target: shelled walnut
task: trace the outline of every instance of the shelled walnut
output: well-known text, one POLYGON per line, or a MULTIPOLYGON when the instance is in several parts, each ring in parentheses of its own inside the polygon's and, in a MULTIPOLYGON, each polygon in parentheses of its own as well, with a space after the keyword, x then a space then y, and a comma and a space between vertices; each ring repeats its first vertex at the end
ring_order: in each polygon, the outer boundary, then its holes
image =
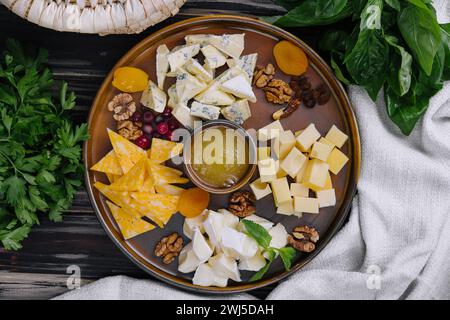
POLYGON ((256 201, 256 199, 252 192, 246 191, 238 191, 233 193, 230 199, 228 208, 230 212, 239 217, 242 218, 249 216, 255 213, 256 211, 254 204, 256 201))
POLYGON ((123 121, 129 119, 133 115, 136 110, 136 105, 133 98, 130 94, 126 93, 120 93, 113 98, 108 104, 107 107, 109 111, 113 112, 113 118, 117 121, 123 121))
POLYGON ((299 107, 301 103, 300 99, 295 98, 291 98, 288 103, 286 107, 283 108, 278 110, 272 114, 272 118, 275 120, 279 120, 285 118, 289 116, 299 107))
POLYGON ((298 226, 293 229, 292 235, 288 235, 288 243, 297 250, 299 251, 308 253, 314 251, 316 242, 319 240, 319 234, 314 228, 310 227, 306 226, 298 226))
POLYGON ((257 87, 262 89, 265 93, 266 101, 277 104, 283 104, 288 102, 293 94, 293 90, 291 88, 288 83, 280 79, 274 79, 275 71, 275 67, 270 63, 265 66, 257 66, 254 75, 254 83, 257 87))
POLYGON ((265 66, 258 65, 254 73, 254 77, 253 84, 257 86, 259 88, 263 88, 268 84, 270 80, 272 80, 275 73, 275 69, 273 65, 270 63, 265 66))
POLYGON ((164 264, 169 264, 173 262, 175 258, 179 255, 183 247, 183 238, 176 233, 173 233, 170 235, 162 238, 158 243, 155 248, 154 252, 156 256, 162 258, 164 264))
POLYGON ((142 123, 138 122, 133 122, 129 120, 124 120, 126 121, 118 121, 117 124, 117 129, 119 134, 123 137, 129 140, 135 140, 140 137, 143 133, 141 129, 142 125, 142 123))

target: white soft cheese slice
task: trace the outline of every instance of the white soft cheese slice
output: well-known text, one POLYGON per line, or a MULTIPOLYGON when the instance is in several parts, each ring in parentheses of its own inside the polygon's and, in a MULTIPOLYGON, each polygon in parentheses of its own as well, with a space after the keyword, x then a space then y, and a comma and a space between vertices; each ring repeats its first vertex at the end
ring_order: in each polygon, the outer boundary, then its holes
POLYGON ((221 246, 223 251, 227 256, 232 257, 237 259, 249 257, 255 255, 258 249, 257 243, 252 239, 245 234, 228 227, 222 228, 221 241, 221 246))
POLYGON ((196 228, 194 231, 193 236, 193 250, 196 255, 201 262, 205 262, 211 257, 213 253, 213 249, 209 244, 205 238, 200 230, 201 229, 196 228))
POLYGON ((242 259, 239 261, 238 268, 239 270, 254 271, 258 271, 265 266, 266 262, 266 260, 259 250, 253 257, 242 259))
POLYGON ((211 257, 208 263, 212 268, 215 274, 222 278, 229 278, 239 283, 241 280, 240 274, 236 260, 232 258, 227 256, 223 253, 219 253, 218 255, 211 257))
MULTIPOLYGON (((251 221, 260 225, 267 230, 268 230, 272 228, 274 224, 270 221, 264 218, 254 214, 244 218, 243 220, 247 220, 251 221)), ((244 231, 245 229, 241 222, 239 229, 240 231, 244 231)))
POLYGON ((220 85, 220 89, 224 91, 232 94, 236 96, 243 99, 247 99, 251 102, 256 103, 256 97, 252 89, 251 85, 243 74, 241 74, 231 79, 226 81, 220 85))
POLYGON ((210 265, 206 263, 201 263, 198 267, 196 271, 192 280, 192 281, 194 285, 205 286, 210 286, 225 287, 227 286, 228 278, 221 277, 216 274, 210 265))
POLYGON ((206 216, 207 210, 206 210, 201 214, 195 217, 189 218, 185 218, 183 226, 183 231, 184 235, 190 239, 192 239, 195 229, 198 228, 203 234, 205 231, 203 224, 204 220, 206 216))
POLYGON ((239 218, 233 214, 229 211, 225 209, 219 209, 218 212, 222 214, 224 218, 223 222, 223 226, 225 227, 229 227, 235 229, 238 227, 239 222, 239 218))
POLYGON ((284 226, 280 223, 279 223, 267 231, 269 232, 269 233, 272 237, 272 239, 270 243, 270 247, 277 248, 281 248, 286 247, 287 243, 288 234, 284 226))
POLYGON ((158 87, 163 91, 164 83, 169 67, 169 65, 167 57, 168 53, 170 52, 168 48, 165 44, 159 45, 156 51, 156 67, 157 81, 158 87))
POLYGON ((196 44, 192 45, 186 46, 181 47, 174 51, 173 49, 167 56, 168 62, 170 66, 170 71, 175 73, 177 69, 183 67, 189 60, 190 59, 199 53, 200 49, 200 45, 196 44))
POLYGON ((178 267, 178 271, 182 272, 183 273, 189 273, 195 271, 200 264, 202 263, 200 259, 198 258, 193 249, 193 242, 191 242, 185 246, 180 253, 178 261, 179 261, 178 267))
POLYGON ((140 100, 141 104, 148 108, 152 109, 155 111, 160 113, 164 111, 166 105, 167 99, 166 93, 159 88, 155 83, 150 80, 148 83, 147 87, 143 92, 140 100))
POLYGON ((211 242, 215 247, 219 247, 220 245, 222 231, 224 224, 224 218, 223 214, 216 212, 212 210, 209 210, 206 218, 203 223, 205 230, 208 235, 209 239, 211 242))

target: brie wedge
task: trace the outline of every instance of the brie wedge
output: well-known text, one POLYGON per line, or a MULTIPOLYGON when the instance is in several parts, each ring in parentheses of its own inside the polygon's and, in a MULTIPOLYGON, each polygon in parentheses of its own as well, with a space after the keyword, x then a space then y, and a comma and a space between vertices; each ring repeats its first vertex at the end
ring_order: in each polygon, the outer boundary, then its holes
POLYGON ((178 271, 182 272, 183 273, 189 273, 195 271, 200 264, 202 263, 197 256, 193 250, 193 242, 191 242, 185 246, 180 253, 178 261, 179 261, 178 267, 178 271))
POLYGON ((198 267, 196 271, 192 280, 194 285, 205 286, 210 286, 225 287, 227 286, 228 278, 224 277, 220 277, 220 276, 216 274, 210 265, 206 263, 201 263, 198 267))
POLYGON ((222 278, 229 278, 237 282, 241 282, 241 279, 237 263, 233 258, 227 256, 223 253, 219 253, 218 255, 212 257, 208 262, 212 268, 215 274, 222 278))
POLYGON ((213 249, 209 244, 205 238, 200 230, 201 229, 196 228, 193 233, 193 237, 192 241, 193 245, 193 250, 195 254, 201 262, 206 262, 211 257, 213 253, 213 249))

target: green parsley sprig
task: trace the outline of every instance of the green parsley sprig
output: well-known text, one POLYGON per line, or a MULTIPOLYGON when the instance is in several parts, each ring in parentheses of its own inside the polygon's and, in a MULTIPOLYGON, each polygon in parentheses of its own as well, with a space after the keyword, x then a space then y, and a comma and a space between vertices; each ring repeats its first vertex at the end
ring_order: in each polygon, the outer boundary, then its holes
POLYGON ((281 258, 283 263, 286 270, 289 271, 291 267, 293 259, 295 258, 296 252, 294 248, 290 247, 276 248, 270 247, 270 243, 272 239, 272 237, 266 229, 260 225, 254 222, 249 220, 243 219, 241 221, 246 229, 246 233, 257 242, 259 246, 263 248, 264 253, 266 253, 267 262, 266 265, 257 272, 251 277, 250 281, 256 281, 261 279, 268 270, 275 259, 278 253, 281 258))
POLYGON ((75 106, 75 94, 68 91, 67 83, 62 83, 57 100, 51 92, 54 85, 51 71, 45 67, 48 55, 47 50, 25 50, 17 41, 9 39, 6 43, 6 49, 0 58, 0 243, 6 250, 19 250, 23 239, 27 237, 33 225, 39 224, 39 214, 47 214, 52 221, 61 221, 63 211, 70 207, 75 193, 82 183, 83 167, 81 163, 81 142, 88 139, 87 125, 73 126, 66 113, 75 106))

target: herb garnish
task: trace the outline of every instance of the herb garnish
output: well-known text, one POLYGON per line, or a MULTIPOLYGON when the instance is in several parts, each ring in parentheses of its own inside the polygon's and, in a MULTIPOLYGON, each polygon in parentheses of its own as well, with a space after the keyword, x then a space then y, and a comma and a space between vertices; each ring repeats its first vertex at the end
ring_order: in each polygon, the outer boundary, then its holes
POLYGON ((246 230, 247 234, 257 242, 259 246, 263 248, 264 253, 266 253, 266 257, 267 261, 266 265, 253 275, 250 280, 251 282, 256 281, 261 279, 268 270, 275 259, 278 253, 282 260, 285 268, 288 272, 290 270, 292 262, 295 257, 296 252, 294 248, 291 247, 277 248, 270 247, 270 243, 272 239, 272 237, 266 229, 260 225, 254 222, 249 220, 244 219, 240 221, 242 222, 246 230))
POLYGON ((319 45, 320 49, 330 53, 330 63, 337 77, 345 84, 355 83, 365 88, 372 100, 376 99, 382 87, 389 117, 400 129, 403 134, 409 135, 418 121, 427 109, 430 98, 443 87, 443 81, 450 80, 450 24, 439 25, 431 0, 299 0, 277 0, 276 2, 290 11, 285 16, 267 17, 263 19, 283 27, 298 27, 330 25, 339 22, 324 33, 319 45))
POLYGON ((26 50, 15 40, 8 40, 0 62, 0 242, 6 250, 20 250, 22 240, 28 236, 32 226, 39 223, 38 213, 47 213, 51 221, 61 221, 63 211, 69 208, 76 190, 81 186, 83 169, 80 162, 81 154, 80 142, 87 140, 88 136, 86 123, 76 127, 71 123, 66 113, 75 106, 75 96, 73 92, 69 93, 67 84, 63 83, 60 89, 58 102, 50 92, 53 85, 52 73, 45 66, 48 55, 46 50, 40 49, 32 53, 26 50))

